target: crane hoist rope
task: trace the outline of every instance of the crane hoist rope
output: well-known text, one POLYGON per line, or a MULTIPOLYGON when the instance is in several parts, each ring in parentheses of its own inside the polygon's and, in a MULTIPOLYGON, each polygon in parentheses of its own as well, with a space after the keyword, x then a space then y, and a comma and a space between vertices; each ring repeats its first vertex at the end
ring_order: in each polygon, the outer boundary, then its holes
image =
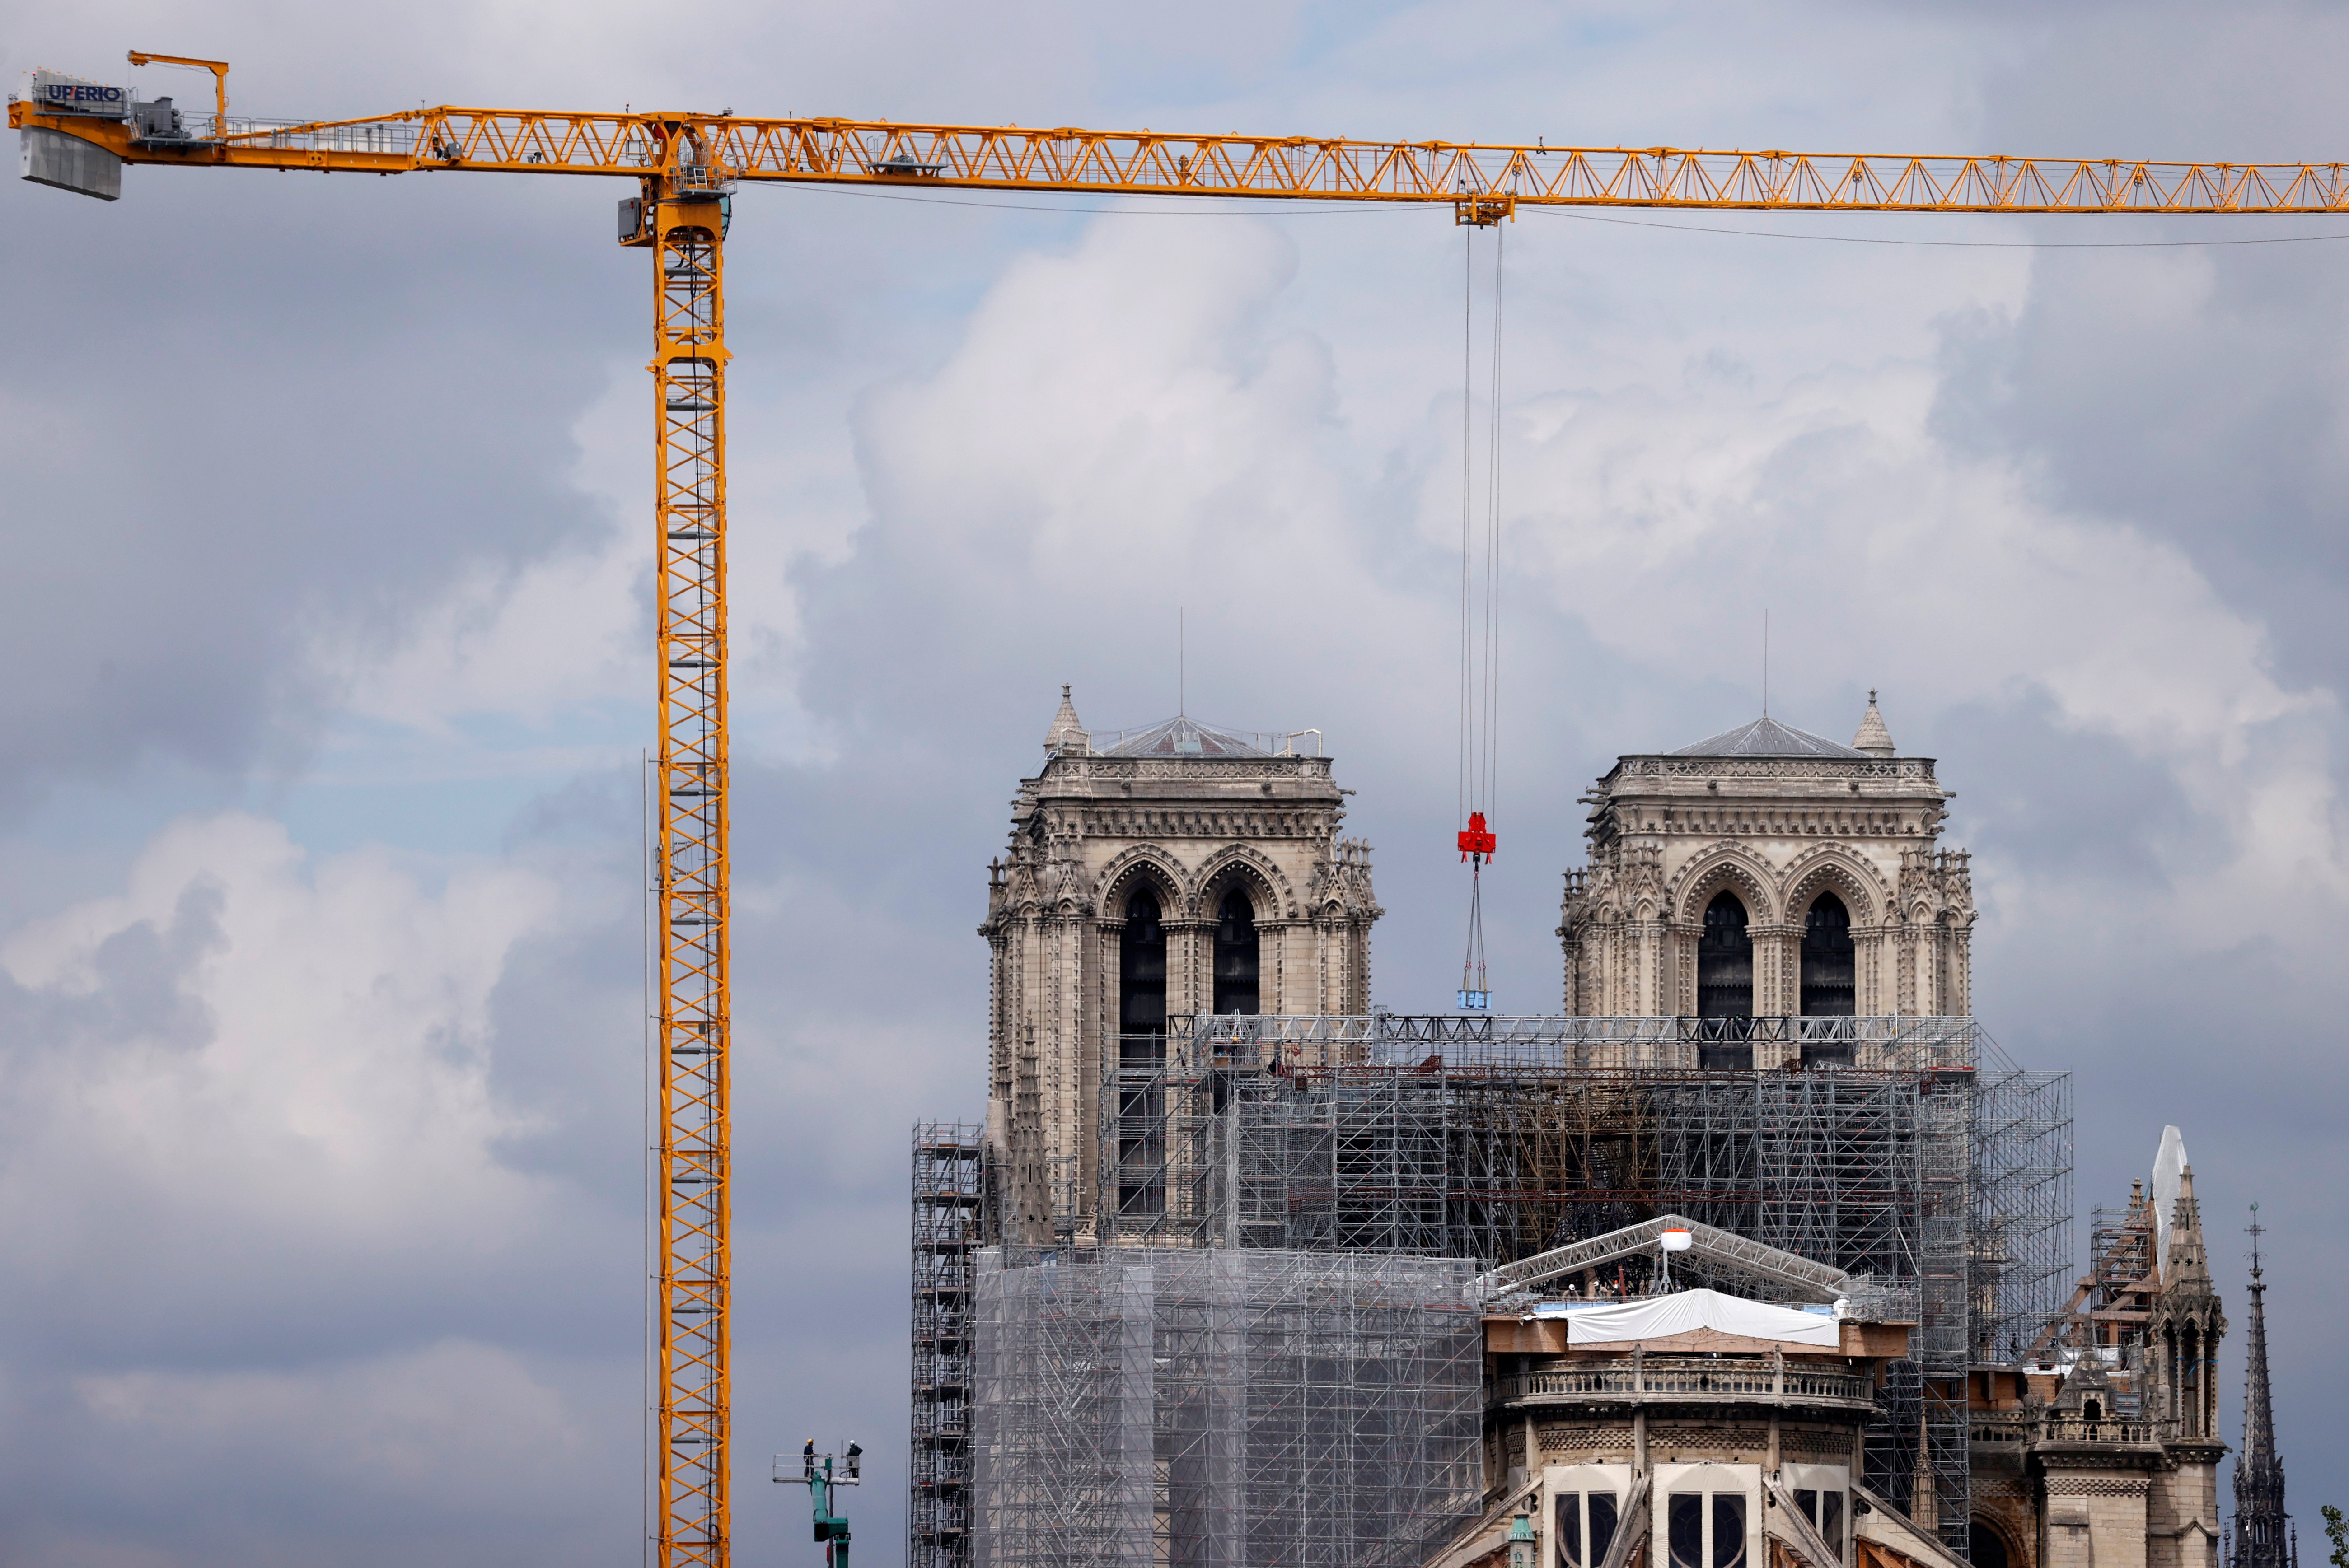
POLYGON ((1456 837, 1463 861, 1472 868, 1466 944, 1457 1005, 1463 1010, 1489 1010, 1490 1003, 1481 908, 1481 870, 1496 851, 1497 837, 1490 824, 1496 809, 1497 723, 1499 695, 1501 363, 1504 340, 1504 232, 1497 222, 1464 222, 1460 651, 1459 794, 1464 823, 1456 837), (1475 236, 1483 226, 1494 230, 1489 383, 1485 396, 1485 502, 1480 531, 1475 493, 1477 459, 1474 416, 1477 400, 1475 368, 1475 236))
MULTIPOLYGON (((133 54, 132 63, 181 64, 213 73, 215 108, 210 116, 45 69, 7 107, 28 180, 104 200, 119 199, 124 165, 394 174, 423 171, 626 177, 639 192, 620 203, 619 242, 651 252, 655 287, 654 390, 658 643, 659 1168, 657 1556, 663 1568, 730 1562, 730 993, 725 537, 723 245, 737 185, 772 181, 885 192, 1018 191, 1445 206, 1471 231, 1514 219, 1521 206, 1574 216, 1593 208, 2132 215, 2349 214, 2349 161, 2229 162, 1388 141, 1290 136, 1169 134, 676 111, 557 112, 440 105, 340 120, 254 120, 228 116, 225 62, 133 54)), ((1496 751, 1497 681, 1464 692, 1486 751, 1461 847, 1478 870, 1496 843, 1485 821, 1496 751)), ((1497 449, 1488 461, 1485 671, 1497 654, 1497 449)))

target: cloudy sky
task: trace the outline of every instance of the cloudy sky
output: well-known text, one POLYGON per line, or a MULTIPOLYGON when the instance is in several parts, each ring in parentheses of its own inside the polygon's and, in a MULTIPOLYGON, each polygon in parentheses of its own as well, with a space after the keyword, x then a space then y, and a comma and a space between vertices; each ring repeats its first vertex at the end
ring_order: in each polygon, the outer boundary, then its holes
MULTIPOLYGON (((613 182, 421 174, 391 180, 130 170, 112 206, 11 181, 0 191, 0 1558, 36 1565, 634 1563, 638 1552, 641 1142, 637 758, 649 739, 647 266, 611 243, 613 182)), ((2349 243, 2185 243, 2349 234, 2349 220, 1662 219, 1677 231, 1532 212, 1506 230, 1499 469, 1508 568, 1491 945, 1502 1008, 1555 1007, 1558 875, 1580 860, 1578 793, 1616 752, 1675 747, 1754 716, 1765 608, 1775 716, 1846 738, 1874 686, 1902 749, 1937 756, 1978 875, 1977 1006, 2013 1056, 2077 1073, 2080 1207, 2121 1200, 2170 1120, 2183 1125, 2236 1323, 2247 1204, 2271 1222, 2282 1435, 2302 1520, 2349 1482, 2349 1352, 2321 1330, 2344 1289, 2344 843, 2349 243)), ((894 1562, 901 1535, 906 1129, 982 1107, 984 870, 1065 681, 1099 729, 1167 717, 1185 611, 1190 711, 1242 728, 1322 728, 1378 861, 1380 999, 1400 1011, 1438 1006, 1454 985, 1466 896, 1452 853, 1463 242, 1447 211, 1011 210, 760 188, 740 198, 730 254, 738 861, 738 1536, 749 1555, 804 1552, 800 1499, 764 1483, 763 1456, 812 1435, 861 1437, 877 1460, 853 1511, 862 1552, 894 1562)), ((657 106, 1040 124, 1643 145, 2333 160, 2349 19, 2329 5, 1200 4, 1190 7, 538 4, 16 4, 0 26, 0 63, 128 80, 127 47, 227 56, 239 111, 342 118, 430 101, 575 108, 657 106)), ((140 88, 203 99, 204 78, 149 67, 140 88)))

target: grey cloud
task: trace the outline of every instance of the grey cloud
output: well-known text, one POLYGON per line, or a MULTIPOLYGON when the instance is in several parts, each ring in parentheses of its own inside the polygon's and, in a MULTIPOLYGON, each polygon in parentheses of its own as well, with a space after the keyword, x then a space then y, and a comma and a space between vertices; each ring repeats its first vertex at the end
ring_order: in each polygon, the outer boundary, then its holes
MULTIPOLYGON (((2037 263, 2026 308, 2011 322, 1975 317, 1950 324, 1940 428, 1971 449, 2019 455, 2058 503, 2128 521, 2183 549, 2231 598, 2260 605, 2292 678, 2333 683, 2349 650, 2340 638, 2349 561, 2336 521, 2349 498, 2337 435, 2349 411, 2338 359, 2344 320, 2332 266, 2323 254, 2158 253, 2159 260, 2106 259, 2091 270, 2068 255, 2037 263)), ((2171 226, 2172 236, 2205 232, 2171 226)))
POLYGON ((214 1022, 208 1008, 181 984, 191 967, 226 943, 220 925, 221 892, 216 885, 199 883, 184 891, 167 925, 140 921, 109 936, 95 951, 88 990, 31 992, 0 972, 0 1058, 19 1074, 36 1069, 35 1058, 69 1050, 161 1049, 181 1051, 201 1047, 213 1037, 214 1022))
POLYGON ((2209 830, 2183 795, 2172 772, 2106 737, 2068 731, 2045 698, 2023 697, 2004 707, 1976 704, 1920 716, 1900 738, 1904 748, 1940 756, 1942 783, 1958 792, 1950 831, 1953 841, 1986 858, 2029 869, 2030 874, 2101 885, 2116 900, 2157 896, 2182 872, 2206 869, 2220 851, 2204 837, 2209 830))
MULTIPOLYGON (((1953 441, 2027 462, 2060 502, 2127 521, 2182 548, 2232 599, 2259 606, 2292 679, 2335 686, 2349 650, 2341 634, 2349 567, 2337 521, 2349 499, 2338 434, 2349 414, 2339 350, 2348 324, 2337 282, 2336 244, 2320 242, 2175 251, 2049 253, 2034 258, 2027 303, 2011 320, 1972 315, 1948 324, 1940 427, 1953 441)), ((2223 35, 2204 35, 2185 8, 2133 12, 2090 69, 2058 47, 2018 50, 1983 76, 1985 134, 2012 151, 2044 146, 2162 158, 2328 160, 2338 130, 2323 79, 2344 40, 2343 17, 2332 7, 2272 3, 2239 9, 2223 35)), ((2199 219, 2033 223, 2028 232, 2049 241, 2190 241, 2338 233, 2343 225, 2324 219, 2243 222, 2199 219)), ((2067 27, 2122 15, 2095 5, 2063 17, 2067 27)))
MULTIPOLYGON (((1452 852, 1448 552, 1417 531, 1456 362, 1449 225, 1282 228, 1291 257, 1237 286, 1193 357, 1226 379, 1206 415, 1277 369, 1290 490, 1249 468, 1175 521, 1177 570, 1107 549, 1091 583, 1056 580, 1030 495, 921 466, 954 427, 891 419, 955 357, 1011 257, 1065 255, 1087 241, 1071 221, 752 191, 734 258, 741 514, 789 530, 830 506, 803 459, 849 463, 851 544, 740 591, 796 594, 804 638, 746 676, 737 700, 812 714, 814 739, 746 732, 737 795, 740 1511, 746 1553, 799 1537, 757 1456, 845 1428, 887 1456, 903 1429, 903 1132, 914 1117, 978 1110, 984 1036, 983 870, 1064 679, 1091 723, 1149 722, 1173 707, 1173 606, 1190 605, 1193 711, 1233 723, 1322 726, 1380 861, 1381 1000, 1426 1006, 1454 984, 1465 893, 1452 852), (1326 574, 1278 552, 1309 507, 1324 508, 1326 574)), ((641 259, 607 249, 608 187, 551 181, 326 181, 134 174, 112 210, 11 183, 0 257, 47 293, 5 350, 16 387, 71 352, 164 379, 160 400, 63 385, 6 404, 12 573, 0 655, 36 674, 0 697, 0 777, 33 832, 42 790, 190 762, 233 786, 259 769, 295 777, 337 694, 300 655, 318 623, 390 642, 465 569, 516 570, 601 526, 573 484, 573 422, 641 353, 641 259), (101 237, 62 265, 57 221, 101 237)), ((72 1195, 95 1238, 67 1292, 10 1297, 1 1358, 0 1542, 26 1562, 558 1561, 625 1556, 634 1521, 640 1093, 633 780, 623 771, 548 792, 511 823, 502 852, 560 881, 572 914, 516 949, 492 999, 493 1092, 531 1123, 499 1144, 502 1161, 552 1194, 543 1230, 482 1254, 451 1230, 401 1242, 240 1235, 235 1214, 175 1236, 168 1204, 85 1171, 72 1195), (536 1397, 492 1362, 433 1356, 454 1341, 512 1357, 569 1408, 518 1424, 512 1449, 356 1478, 329 1453, 361 1417, 407 1433, 399 1392, 464 1413, 469 1383, 522 1407, 536 1397), (187 1378, 184 1407, 103 1419, 85 1390, 149 1372, 187 1378), (217 1380, 283 1373, 315 1409, 217 1380), (258 1449, 249 1410, 291 1412, 258 1449)), ((1539 35, 1441 7, 1399 7, 1369 36, 1232 8, 1181 49, 1092 11, 697 14, 737 43, 686 58, 617 13, 563 29, 444 6, 377 46, 290 55, 258 13, 219 21, 253 102, 364 108, 413 96, 647 101, 664 92, 780 108, 1454 135, 1562 127, 1601 141, 1905 134, 1981 113, 1995 143, 2290 140, 2310 128, 2325 20, 2303 9, 2261 11, 2263 39, 2309 38, 2284 89, 2183 94, 2224 22, 2164 13, 2178 49, 2080 91, 2083 50, 2109 48, 2111 11, 2034 14, 2030 71, 2002 67, 2013 21, 1838 8, 1737 21, 1692 6, 1639 21, 1586 11, 1539 35)), ((1961 790, 1959 840, 2064 918, 1991 913, 1979 961, 1984 1017, 2018 1057, 2082 1071, 2082 1200, 2120 1198, 2166 1119, 2184 1120, 2212 1215, 2258 1195, 2311 1242, 2275 1305, 2288 1457, 2311 1479, 2344 1462, 2329 1424, 2344 1376, 2316 1304, 2339 1292, 2338 981, 2262 936, 2139 919, 2222 849, 2172 774, 2022 696, 1936 711, 1888 691, 1894 733, 1961 790)), ((2147 294, 2161 267, 2043 263, 2014 315, 1947 325, 1939 432, 1953 450, 2030 469, 2043 499, 2179 541, 2236 606, 2271 619, 2292 682, 2333 679, 2334 382, 2323 260, 2217 258, 2209 298, 2147 294)), ((1847 317, 1924 334, 1926 262, 1713 238, 1531 230, 1513 236, 1530 351, 1512 372, 1679 418, 1682 366, 1733 364, 1765 390, 1797 363, 1899 354, 1847 317), (1868 283, 1819 307, 1805 279, 1843 267, 1868 283)), ((1582 610, 1622 585, 1588 579, 1562 603, 1512 603, 1504 849, 1487 902, 1498 979, 1531 1010, 1555 997, 1557 872, 1580 860, 1578 791, 1619 751, 1682 743, 1751 716, 1750 562, 1695 560, 1647 649, 1594 638, 1582 610)), ((204 1035, 173 978, 209 952, 202 901, 104 948, 98 992, 70 1002, 0 987, 5 1057, 204 1035)), ((1834 604, 1795 603, 1811 638, 1773 707, 1806 728, 1847 733, 1883 649, 1838 637, 1834 604)), ((1772 469, 1771 503, 1799 518, 1837 470, 1808 447, 1772 469)), ((1099 464, 1098 527, 1124 528, 1152 497, 1120 486, 1108 439, 1064 454, 1099 464)), ((886 1555, 900 1506, 884 1462, 856 1508, 859 1537, 886 1555)), ((2002 624, 1993 603, 1970 626, 1916 629, 1953 662, 2002 624)), ((1051 321, 1070 355, 1132 346, 1051 321)), ((1215 249, 1172 222, 1154 245, 1212 261, 1215 249)))
POLYGON ((55 209, 58 193, 12 181, 1 191, 0 262, 14 277, 43 277, 44 309, 20 316, 5 354, 14 388, 2 398, 12 554, 0 607, 0 658, 19 673, 0 701, 0 797, 22 806, 65 779, 117 779, 161 763, 231 777, 301 757, 335 698, 305 645, 320 630, 377 645, 469 567, 510 565, 581 534, 595 517, 568 483, 570 421, 600 387, 630 317, 595 289, 528 287, 554 247, 576 244, 543 210, 526 219, 484 191, 437 191, 456 211, 421 222, 390 185, 321 182, 300 201, 253 201, 238 178, 135 171, 122 203, 55 209))

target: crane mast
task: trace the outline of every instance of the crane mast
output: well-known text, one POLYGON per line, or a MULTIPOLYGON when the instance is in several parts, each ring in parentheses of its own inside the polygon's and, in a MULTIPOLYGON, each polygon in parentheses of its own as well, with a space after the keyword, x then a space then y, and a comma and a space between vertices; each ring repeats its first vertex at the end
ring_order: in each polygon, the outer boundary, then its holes
POLYGON ((725 548, 723 244, 730 213, 722 167, 712 167, 692 136, 669 137, 670 169, 644 181, 636 229, 622 241, 653 250, 658 711, 657 841, 658 1108, 657 1539, 663 1564, 724 1565, 730 1532, 730 884, 725 548))
POLYGON ((36 72, 32 98, 10 98, 8 123, 24 134, 25 178, 114 200, 124 163, 390 174, 423 170, 633 176, 642 193, 621 205, 620 242, 653 252, 658 740, 657 847, 658 1106, 657 1537, 662 1568, 721 1568, 730 1562, 730 1001, 723 250, 736 181, 1112 194, 1383 201, 1453 207, 1456 222, 1489 226, 1526 206, 2029 213, 2333 213, 2349 211, 2349 164, 1849 154, 1374 141, 1336 138, 1190 135, 679 113, 564 113, 447 107, 340 121, 231 120, 223 61, 132 53, 130 60, 211 69, 217 103, 210 120, 96 83, 36 72))

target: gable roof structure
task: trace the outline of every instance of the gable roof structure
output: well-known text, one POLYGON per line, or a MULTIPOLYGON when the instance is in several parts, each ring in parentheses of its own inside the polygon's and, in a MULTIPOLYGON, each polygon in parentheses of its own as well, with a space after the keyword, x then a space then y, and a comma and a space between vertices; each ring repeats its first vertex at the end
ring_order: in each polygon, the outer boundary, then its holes
POLYGON ((1127 737, 1110 748, 1106 755, 1123 757, 1267 757, 1273 754, 1238 735, 1178 717, 1127 737))
POLYGON ((1826 1303, 1848 1295, 1856 1282, 1841 1269, 1711 1226, 1667 1214, 1520 1260, 1478 1277, 1471 1286, 1490 1297, 1513 1294, 1546 1281, 1655 1248, 1666 1230, 1690 1233, 1689 1254, 1718 1270, 1826 1303))
POLYGON ((1869 761, 1870 754, 1782 724, 1765 716, 1747 724, 1669 753, 1673 756, 1706 758, 1771 757, 1800 757, 1869 761))

